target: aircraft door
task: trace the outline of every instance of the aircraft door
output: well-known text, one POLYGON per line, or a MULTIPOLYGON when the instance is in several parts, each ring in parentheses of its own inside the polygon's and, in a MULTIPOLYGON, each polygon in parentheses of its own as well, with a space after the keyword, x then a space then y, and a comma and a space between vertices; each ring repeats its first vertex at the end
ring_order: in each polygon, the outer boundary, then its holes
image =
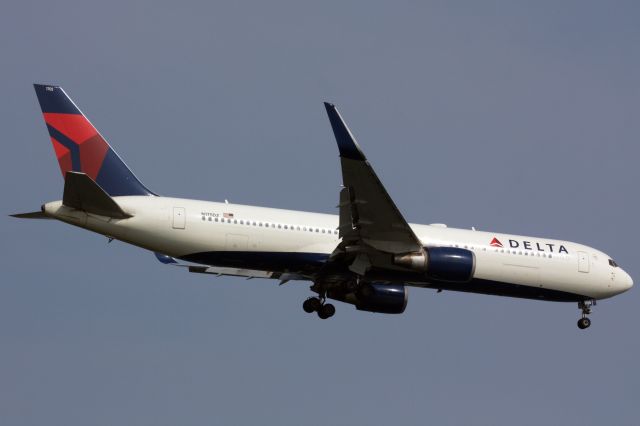
POLYGON ((174 207, 173 210, 173 214, 172 225, 173 229, 185 229, 186 219, 186 215, 185 208, 183 207, 174 207))
POLYGON ((579 272, 588 273, 590 269, 589 258, 588 253, 580 251, 578 253, 578 270, 579 272))

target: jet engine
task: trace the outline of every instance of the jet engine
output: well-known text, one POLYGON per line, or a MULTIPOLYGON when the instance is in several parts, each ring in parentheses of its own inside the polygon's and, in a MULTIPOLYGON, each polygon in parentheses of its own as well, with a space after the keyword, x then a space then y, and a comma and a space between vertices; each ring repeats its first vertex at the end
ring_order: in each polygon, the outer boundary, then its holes
POLYGON ((404 312, 408 299, 408 291, 404 284, 395 284, 367 283, 360 287, 357 291, 349 293, 335 292, 330 292, 326 295, 330 298, 354 305, 358 310, 371 312, 393 314, 399 314, 404 312))
POLYGON ((428 277, 434 280, 449 282, 467 282, 472 279, 475 269, 475 256, 473 252, 467 249, 450 247, 432 247, 425 249, 425 253, 408 253, 395 255, 393 260, 395 264, 412 269, 419 272, 425 272, 428 277))

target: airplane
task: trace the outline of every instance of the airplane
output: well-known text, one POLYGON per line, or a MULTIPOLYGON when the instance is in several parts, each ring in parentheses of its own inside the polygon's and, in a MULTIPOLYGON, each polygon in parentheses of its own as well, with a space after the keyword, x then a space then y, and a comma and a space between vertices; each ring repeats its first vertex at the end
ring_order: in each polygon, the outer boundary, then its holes
POLYGON ((11 215, 20 218, 57 220, 152 251, 161 263, 180 267, 194 273, 280 280, 280 284, 295 280, 311 282, 310 290, 316 294, 302 302, 304 311, 324 319, 332 317, 336 309, 327 299, 344 302, 361 311, 391 314, 404 313, 408 299, 408 286, 548 301, 577 302, 581 314, 577 325, 581 330, 592 324, 588 316, 597 300, 606 299, 629 290, 633 284, 632 278, 608 255, 596 249, 573 242, 482 231, 450 228, 443 224, 409 224, 393 201, 335 106, 329 103, 324 104, 338 147, 342 173, 342 187, 339 193, 338 215, 316 213, 160 196, 146 187, 133 173, 59 85, 33 84, 64 180, 63 200, 44 203, 39 211, 11 215))

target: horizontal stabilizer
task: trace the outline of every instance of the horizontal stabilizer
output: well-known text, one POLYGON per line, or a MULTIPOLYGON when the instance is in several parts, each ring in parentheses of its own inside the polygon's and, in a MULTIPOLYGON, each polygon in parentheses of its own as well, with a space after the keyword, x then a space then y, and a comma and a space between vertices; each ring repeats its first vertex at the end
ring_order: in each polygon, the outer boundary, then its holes
POLYGON ((122 209, 97 183, 84 173, 68 171, 65 176, 65 182, 63 200, 65 206, 104 216, 121 219, 132 217, 132 215, 126 213, 122 209))
POLYGON ((52 219, 44 214, 42 211, 34 211, 36 212, 22 213, 14 214, 10 215, 11 217, 27 219, 52 219))

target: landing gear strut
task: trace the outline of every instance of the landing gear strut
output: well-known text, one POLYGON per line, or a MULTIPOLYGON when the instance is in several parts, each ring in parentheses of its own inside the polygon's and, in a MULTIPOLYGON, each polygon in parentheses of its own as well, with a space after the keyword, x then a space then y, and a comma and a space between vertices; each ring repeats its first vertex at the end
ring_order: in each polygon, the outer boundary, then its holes
POLYGON ((578 320, 577 324, 579 329, 584 329, 588 328, 591 324, 591 322, 587 315, 591 314, 591 307, 595 305, 595 300, 587 300, 578 302, 578 306, 582 313, 582 317, 578 320))
POLYGON ((311 297, 303 302, 303 310, 308 313, 317 312, 318 317, 322 319, 327 319, 331 317, 335 314, 335 306, 329 303, 325 303, 325 298, 311 297))

